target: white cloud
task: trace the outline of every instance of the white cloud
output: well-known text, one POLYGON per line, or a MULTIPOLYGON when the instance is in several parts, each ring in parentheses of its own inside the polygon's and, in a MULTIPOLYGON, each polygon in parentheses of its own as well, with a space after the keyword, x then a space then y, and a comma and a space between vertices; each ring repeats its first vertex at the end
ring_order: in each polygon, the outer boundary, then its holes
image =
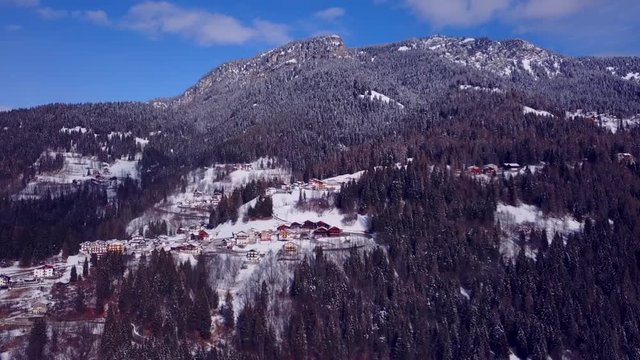
POLYGON ((478 25, 497 19, 509 21, 526 20, 552 20, 570 16, 598 3, 602 3, 603 0, 449 0, 445 1, 437 0, 405 0, 405 4, 420 17, 437 27, 450 26, 460 26, 465 27, 478 25))
POLYGON ((440 0, 406 0, 406 4, 420 17, 427 20, 435 26, 440 27, 449 25, 458 26, 471 26, 483 23, 492 19, 498 12, 503 11, 508 8, 510 4, 510 0, 448 0, 444 1, 440 0))
POLYGON ((72 16, 76 18, 84 20, 92 23, 96 25, 107 26, 111 24, 111 22, 106 12, 102 10, 86 10, 84 11, 76 11, 72 12, 72 16))
POLYGON ((39 5, 39 0, 0 0, 0 5, 6 5, 22 7, 35 7, 39 5))
POLYGON ((331 7, 326 9, 319 11, 314 14, 315 17, 325 21, 333 21, 339 18, 344 16, 346 12, 344 8, 338 7, 331 7))
POLYGON ((516 5, 513 11, 516 16, 531 19, 554 19, 563 17, 574 14, 599 2, 599 0, 564 0, 560 1, 556 0, 528 0, 516 5))
POLYGON ((121 24, 125 28, 142 32, 152 37, 158 37, 163 34, 169 34, 178 35, 204 46, 223 44, 242 44, 254 39, 278 44, 289 40, 288 27, 284 25, 272 23, 264 20, 256 20, 250 25, 246 25, 235 18, 224 14, 210 12, 205 10, 183 8, 168 2, 153 2, 149 1, 133 6, 128 12, 121 24))
POLYGON ((67 17, 70 15, 69 11, 60 9, 55 9, 48 7, 41 7, 36 9, 36 11, 43 19, 50 20, 55 20, 67 17))
POLYGON ((23 27, 21 25, 15 24, 10 24, 5 26, 5 30, 8 32, 14 32, 22 30, 23 27))

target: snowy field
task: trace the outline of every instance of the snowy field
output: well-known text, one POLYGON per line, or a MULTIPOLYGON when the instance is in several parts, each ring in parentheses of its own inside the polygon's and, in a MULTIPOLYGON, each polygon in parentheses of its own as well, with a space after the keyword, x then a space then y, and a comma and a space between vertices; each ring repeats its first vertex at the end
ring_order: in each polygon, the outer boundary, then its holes
POLYGON ((549 117, 555 117, 554 115, 547 111, 542 110, 538 110, 527 106, 523 106, 523 114, 533 114, 538 116, 549 117))
POLYGON ((573 112, 566 112, 565 118, 572 120, 576 118, 581 118, 594 119, 595 124, 606 129, 615 134, 619 129, 622 126, 626 128, 635 127, 640 125, 640 114, 626 118, 619 118, 613 115, 605 113, 598 113, 594 111, 589 112, 579 109, 573 112))
POLYGON ((219 179, 219 175, 227 171, 227 164, 217 164, 211 167, 191 171, 186 175, 187 185, 184 189, 178 189, 172 194, 139 217, 128 223, 127 232, 134 235, 140 227, 144 228, 152 221, 166 221, 170 229, 175 230, 179 227, 191 224, 198 224, 203 221, 208 221, 209 215, 209 210, 188 209, 181 206, 183 204, 197 200, 196 192, 203 194, 199 196, 212 196, 215 190, 223 190, 228 194, 234 190, 254 180, 263 180, 276 179, 284 183, 288 183, 292 174, 288 169, 277 168, 271 169, 266 167, 270 158, 261 158, 251 163, 249 168, 239 168, 230 172, 223 178, 219 179), (265 168, 261 168, 261 164, 265 166, 265 168))
MULTIPOLYGON (((54 194, 58 192, 66 192, 73 188, 71 185, 75 182, 83 182, 95 179, 94 172, 99 171, 102 177, 109 178, 114 177, 121 178, 130 177, 135 179, 139 179, 138 160, 130 160, 118 159, 110 164, 105 164, 97 160, 97 158, 92 156, 83 156, 77 153, 66 152, 62 153, 64 160, 63 166, 59 171, 46 172, 36 175, 35 179, 29 182, 26 187, 19 192, 17 196, 20 198, 37 198, 48 189, 54 194)), ((59 153, 53 152, 49 152, 49 156, 54 157, 59 153)))
MULTIPOLYGON (((516 243, 516 239, 518 239, 520 230, 526 231, 532 229, 541 230, 545 230, 548 242, 551 243, 555 234, 566 235, 582 231, 584 223, 579 221, 568 215, 561 217, 555 217, 544 214, 540 209, 533 205, 521 204, 514 206, 498 203, 495 215, 496 221, 500 222, 502 232, 501 251, 506 257, 513 258, 519 252, 520 245, 516 243)), ((526 255, 533 258, 535 257, 535 252, 531 249, 527 248, 526 255)))

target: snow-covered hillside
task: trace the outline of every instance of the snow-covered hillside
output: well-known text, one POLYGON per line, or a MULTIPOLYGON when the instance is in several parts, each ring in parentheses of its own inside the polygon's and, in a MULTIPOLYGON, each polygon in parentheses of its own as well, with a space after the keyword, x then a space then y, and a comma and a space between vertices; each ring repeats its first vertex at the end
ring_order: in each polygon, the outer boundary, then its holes
POLYGON ((600 113, 593 111, 586 111, 579 109, 572 112, 567 111, 565 117, 572 120, 578 118, 592 119, 596 125, 600 126, 614 133, 618 131, 621 126, 626 128, 635 127, 640 125, 640 114, 625 118, 620 118, 607 113, 600 113))
POLYGON ((553 117, 554 117, 554 115, 547 111, 542 110, 538 110, 527 106, 523 106, 523 114, 533 114, 538 116, 553 117))
MULTIPOLYGON (((139 179, 138 160, 134 160, 118 159, 111 163, 104 163, 99 161, 96 157, 90 156, 83 156, 77 153, 67 152, 61 153, 64 159, 63 165, 60 170, 49 172, 44 172, 35 176, 35 179, 29 182, 26 187, 17 194, 17 198, 36 198, 42 195, 45 191, 49 190, 52 194, 68 192, 71 188, 70 185, 92 180, 96 179, 98 174, 103 178, 110 178, 115 177, 120 179, 128 177, 135 179, 139 179)), ((51 151, 47 153, 50 157, 54 157, 59 153, 51 151)))
POLYGON ((128 233, 133 234, 140 228, 144 228, 150 221, 166 221, 169 226, 170 230, 175 230, 179 227, 191 223, 199 223, 203 221, 208 221, 209 211, 205 209, 186 208, 184 204, 197 202, 201 197, 209 197, 217 190, 222 190, 226 193, 230 193, 235 189, 255 180, 271 180, 276 179, 286 184, 290 181, 291 172, 287 169, 277 167, 271 168, 267 165, 274 160, 267 158, 261 158, 249 164, 216 164, 210 167, 198 169, 190 172, 185 176, 187 185, 182 189, 178 189, 164 200, 148 210, 142 215, 129 223, 127 229, 128 233))
POLYGON ((357 96, 361 99, 368 99, 371 101, 380 101, 386 104, 394 104, 398 106, 398 108, 403 109, 404 105, 381 93, 377 92, 373 90, 370 90, 363 94, 357 96))
MULTIPOLYGON (((513 257, 518 253, 520 246, 517 241, 522 230, 527 236, 531 229, 539 230, 544 230, 549 244, 552 241, 555 234, 566 235, 573 233, 582 231, 584 224, 580 222, 568 215, 561 217, 557 217, 546 215, 538 208, 533 205, 521 204, 515 206, 499 203, 496 210, 495 217, 496 221, 500 223, 502 233, 501 251, 506 257, 513 257)), ((530 248, 526 248, 526 252, 527 256, 534 257, 536 252, 530 248)))

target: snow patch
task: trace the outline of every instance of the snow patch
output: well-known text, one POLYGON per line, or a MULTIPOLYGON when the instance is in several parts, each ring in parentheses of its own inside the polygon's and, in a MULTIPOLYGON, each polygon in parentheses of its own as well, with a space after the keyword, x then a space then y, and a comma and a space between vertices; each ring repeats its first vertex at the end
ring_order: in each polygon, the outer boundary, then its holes
POLYGON ((533 114, 539 116, 554 117, 554 115, 547 111, 533 109, 533 108, 527 106, 523 106, 523 114, 533 114))
POLYGON ((640 73, 636 72, 630 72, 622 78, 625 80, 631 81, 630 80, 640 81, 640 73))
POLYGON ((588 119, 592 119, 595 124, 606 129, 615 134, 621 126, 628 128, 635 127, 640 125, 640 114, 635 115, 628 118, 621 119, 613 115, 606 113, 599 113, 592 111, 588 112, 581 109, 571 112, 567 111, 565 114, 566 119, 584 118, 588 119))
POLYGON ((468 290, 462 287, 460 287, 460 292, 462 296, 463 296, 468 300, 470 300, 470 295, 468 290))
POLYGON ((504 93, 504 91, 498 88, 489 88, 477 86, 469 85, 459 85, 459 89, 462 90, 480 91, 485 92, 504 93))
POLYGON ((79 133, 84 134, 89 131, 87 130, 89 129, 80 126, 76 126, 71 128, 63 127, 60 130, 61 133, 65 133, 69 134, 74 133, 79 133))
MULTIPOLYGON (((568 215, 561 217, 557 217, 544 214, 538 207, 521 203, 517 206, 507 205, 499 202, 496 210, 495 217, 496 221, 500 222, 503 238, 500 251, 507 256, 512 257, 516 255, 520 246, 513 241, 519 236, 520 230, 524 231, 532 229, 545 230, 548 243, 552 241, 555 234, 566 235, 582 231, 584 223, 579 221, 568 215)), ((527 248, 526 256, 535 257, 535 253, 527 248)))
POLYGON ((392 103, 397 105, 400 109, 404 109, 404 105, 381 93, 377 92, 373 90, 369 90, 364 94, 358 95, 359 98, 364 99, 368 99, 371 101, 380 101, 386 104, 388 104, 392 103))

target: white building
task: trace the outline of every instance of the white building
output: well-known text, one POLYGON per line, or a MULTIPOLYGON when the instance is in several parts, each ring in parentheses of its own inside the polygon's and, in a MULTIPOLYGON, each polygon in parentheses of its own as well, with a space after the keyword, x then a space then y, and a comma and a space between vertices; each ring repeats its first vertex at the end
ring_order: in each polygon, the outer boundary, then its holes
POLYGON ((53 266, 49 265, 45 265, 41 267, 34 270, 33 274, 35 278, 39 278, 52 277, 54 276, 54 270, 53 266))

